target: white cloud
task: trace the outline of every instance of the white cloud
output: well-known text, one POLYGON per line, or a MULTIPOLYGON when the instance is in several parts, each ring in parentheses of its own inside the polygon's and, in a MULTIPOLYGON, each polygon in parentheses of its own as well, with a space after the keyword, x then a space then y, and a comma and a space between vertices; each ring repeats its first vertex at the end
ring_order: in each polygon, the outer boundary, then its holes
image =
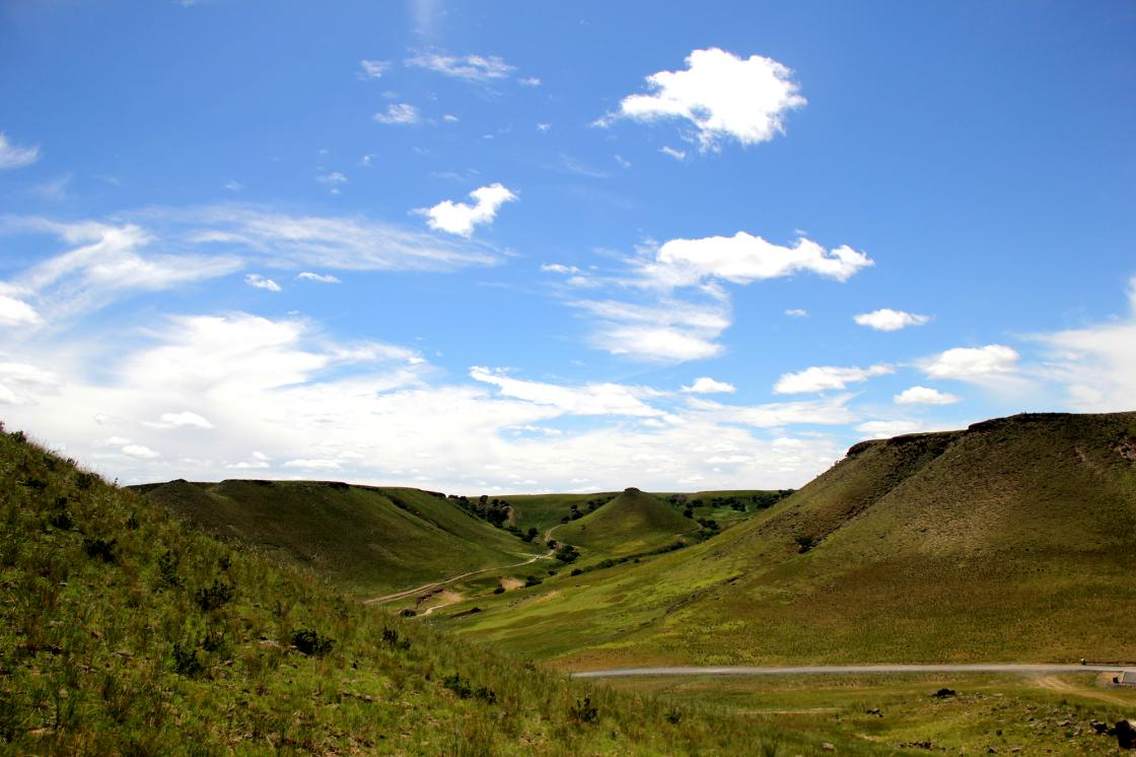
POLYGON ((364 154, 360 160, 360 166, 365 167, 370 167, 374 165, 374 161, 377 156, 372 153, 364 154))
POLYGON ((646 388, 610 383, 587 384, 575 387, 517 379, 508 376, 504 371, 477 366, 470 368, 469 374, 474 380, 496 386, 503 396, 518 399, 553 408, 562 413, 585 416, 600 415, 616 415, 642 417, 656 417, 664 415, 663 411, 646 404, 642 399, 655 396, 659 393, 646 388))
POLYGON ((668 146, 664 146, 660 148, 659 152, 672 158, 681 161, 685 159, 687 154, 685 151, 668 146))
POLYGON ((613 158, 617 164, 626 169, 631 167, 632 163, 628 160, 618 154, 614 154, 613 158))
POLYGON ((543 122, 539 122, 536 126, 537 130, 542 133, 547 132, 553 127, 550 123, 543 122))
POLYGON ((784 311, 785 315, 790 317, 799 318, 807 317, 809 314, 807 310, 802 308, 791 308, 784 311))
POLYGON ((443 121, 447 123, 457 123, 461 120, 456 115, 450 114, 445 114, 442 118, 443 121))
POLYGON ((483 56, 477 55, 455 56, 434 52, 417 54, 404 62, 407 66, 426 69, 450 77, 480 83, 507 78, 516 69, 497 56, 483 56))
POLYGON ((733 393, 737 390, 735 386, 727 382, 719 381, 709 377, 698 377, 691 385, 682 387, 682 391, 686 393, 704 394, 715 393, 733 393))
POLYGON ((347 176, 341 172, 337 171, 333 171, 316 175, 316 181, 320 183, 334 188, 347 183, 349 180, 347 176))
POLYGON ((132 457, 143 459, 152 459, 160 457, 160 453, 146 446, 138 444, 127 444, 121 448, 122 453, 132 457))
POLYGON ((341 283, 340 279, 333 275, 329 274, 322 274, 304 271, 296 275, 297 280, 303 280, 326 284, 336 284, 341 283))
POLYGON ((877 437, 890 437, 913 433, 922 429, 922 424, 914 421, 902 420, 877 420, 863 423, 856 427, 857 431, 877 437))
POLYGON ((956 403, 960 400, 958 396, 940 391, 936 389, 922 386, 913 386, 894 396, 893 401, 897 404, 913 404, 944 405, 956 403))
POLYGON ((288 215, 248 206, 227 205, 202 209, 174 216, 174 220, 191 228, 180 230, 190 243, 203 248, 215 243, 229 250, 236 249, 279 267, 319 267, 343 270, 450 270, 473 265, 491 265, 499 259, 489 248, 469 242, 448 240, 392 224, 359 217, 307 216, 288 215))
POLYGON ((227 191, 234 192, 239 192, 244 189, 244 185, 234 180, 228 180, 223 186, 227 191))
POLYGON ((6 283, 0 283, 0 294, 23 301, 49 321, 99 307, 123 292, 134 290, 155 291, 229 274, 241 266, 240 260, 230 255, 201 255, 185 252, 174 254, 144 254, 155 241, 154 237, 140 226, 131 223, 109 224, 94 222, 59 223, 40 218, 8 218, 0 219, 0 232, 39 232, 55 236, 72 248, 38 262, 6 283))
POLYGON ((854 320, 856 324, 881 331, 896 331, 909 326, 919 326, 924 325, 930 321, 930 316, 909 313, 888 308, 884 308, 867 313, 855 315, 854 320))
POLYGON ((530 76, 518 79, 518 83, 527 87, 538 87, 542 85, 542 80, 538 77, 530 76))
POLYGON ((40 155, 38 146, 20 147, 10 142, 4 133, 0 131, 0 170, 19 168, 29 165, 37 161, 40 155))
POLYGON ((609 300, 583 300, 570 303, 597 318, 598 324, 591 338, 594 345, 613 354, 649 361, 683 361, 709 358, 722 353, 722 347, 714 341, 730 324, 728 309, 720 302, 702 305, 669 299, 665 299, 654 305, 641 305, 609 300))
POLYGON ((981 382, 987 379, 1007 376, 1015 372, 1020 356, 1015 350, 1007 346, 995 344, 977 348, 955 348, 947 350, 934 357, 921 361, 920 366, 924 373, 931 378, 959 380, 981 382))
POLYGON ((154 428, 164 429, 183 428, 210 429, 214 428, 213 424, 205 418, 198 414, 190 411, 166 412, 161 414, 158 421, 150 422, 144 422, 144 425, 154 428))
POLYGON ((420 120, 419 112, 415 106, 405 103, 389 104, 386 111, 374 114, 373 118, 376 122, 387 125, 410 125, 418 123, 420 120))
POLYGON ((780 394, 805 393, 844 389, 848 384, 863 382, 872 377, 893 373, 894 369, 887 365, 875 365, 868 368, 821 366, 810 367, 802 371, 783 374, 774 385, 774 392, 780 394))
POLYGON ((472 235, 475 225, 489 224, 493 221, 499 209, 504 203, 517 200, 517 195, 499 182, 473 190, 469 195, 474 200, 474 204, 458 203, 448 200, 441 202, 430 208, 418 211, 427 217, 427 223, 430 228, 468 238, 472 235))
POLYGON ((722 422, 743 424, 760 428, 771 428, 797 424, 826 425, 842 425, 855 421, 855 416, 847 406, 851 395, 839 395, 834 397, 808 401, 769 403, 748 406, 726 405, 710 401, 692 398, 689 403, 693 410, 709 415, 722 422))
POLYGON ((272 292, 279 292, 283 290, 278 283, 271 279, 255 273, 250 273, 245 276, 244 280, 246 284, 252 287, 266 290, 272 292))
POLYGON ((1130 312, 1127 318, 1032 337, 1046 349, 1045 362, 1038 370, 1041 375, 1062 385, 1071 408, 1083 412, 1132 411, 1136 396, 1136 276, 1129 283, 1128 293, 1130 312))
POLYGON ((0 293, 0 326, 33 326, 39 324, 42 320, 34 308, 22 300, 0 293))
POLYGON ((358 76, 363 79, 379 79, 388 69, 390 64, 387 61, 362 59, 359 63, 361 71, 358 76))
POLYGON ((329 340, 320 328, 301 320, 272 320, 243 314, 175 317, 150 326, 146 344, 124 343, 119 329, 84 334, 81 343, 44 342, 9 370, 0 363, 0 384, 11 387, 8 375, 23 375, 20 404, 4 405, 8 428, 24 428, 50 444, 67 444, 68 453, 127 483, 173 479, 214 480, 230 476, 233 470, 257 470, 267 476, 317 475, 319 470, 336 470, 336 478, 363 483, 403 483, 454 492, 504 490, 553 491, 613 489, 633 485, 656 490, 674 490, 680 481, 709 480, 723 488, 799 486, 841 455, 843 441, 815 432, 799 437, 767 429, 795 424, 829 424, 852 419, 841 398, 737 408, 690 397, 695 404, 668 411, 677 398, 651 388, 609 383, 565 385, 518 380, 491 370, 458 384, 428 384, 432 372, 412 350, 380 343, 342 344, 329 340), (190 408, 204 418, 225 420, 207 434, 176 433, 144 424, 175 408, 190 408), (518 427, 547 428, 552 419, 590 416, 588 423, 570 422, 550 433, 517 434, 518 427), (128 444, 162 452, 158 458, 132 457, 118 448, 128 444), (96 440, 119 436, 111 454, 96 440), (52 364, 52 375, 34 368, 35 364, 52 364), (98 365, 98 374, 88 377, 84 367, 98 365))
POLYGON ((715 236, 696 239, 676 239, 666 242, 656 251, 654 260, 641 263, 640 271, 647 280, 668 287, 693 285, 707 279, 717 278, 737 284, 748 284, 754 281, 790 276, 802 270, 843 282, 864 268, 875 264, 868 256, 847 246, 842 246, 829 250, 810 240, 801 238, 792 246, 780 246, 745 232, 738 232, 732 237, 715 236))
POLYGON ((543 264, 539 267, 542 272, 546 272, 562 274, 576 274, 580 272, 579 268, 575 266, 572 266, 556 263, 550 264, 543 264))
POLYGON ((282 467, 318 471, 323 470, 337 470, 341 468, 341 463, 334 460, 322 459, 303 458, 290 460, 284 463, 282 467))
POLYGON ((696 138, 702 151, 718 149, 723 139, 732 138, 746 146, 767 141, 784 131, 783 120, 788 111, 806 105, 789 68, 772 59, 756 55, 746 59, 717 48, 693 50, 686 59, 687 69, 679 71, 661 71, 646 77, 652 93, 631 95, 622 99, 618 112, 601 119, 598 125, 606 125, 616 118, 650 121, 678 118, 688 121, 696 131, 696 138))

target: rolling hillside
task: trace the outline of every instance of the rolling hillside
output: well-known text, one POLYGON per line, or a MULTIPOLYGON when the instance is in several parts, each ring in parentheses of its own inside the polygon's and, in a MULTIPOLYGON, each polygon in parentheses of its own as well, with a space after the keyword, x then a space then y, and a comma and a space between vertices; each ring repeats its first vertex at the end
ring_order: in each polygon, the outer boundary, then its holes
POLYGON ((648 552, 672 544, 682 535, 698 530, 698 524, 691 519, 685 517, 674 507, 653 495, 631 488, 621 493, 593 512, 556 528, 555 537, 558 541, 580 547, 586 557, 618 557, 648 552))
POLYGON ((845 459, 792 496, 708 542, 615 572, 601 571, 546 582, 525 601, 507 608, 483 602, 481 614, 448 625, 575 668, 605 667, 612 663, 900 662, 963 661, 1135 660, 1136 572, 1136 413, 1103 415, 1023 415, 976 424, 964 431, 906 436, 854 445, 845 459))
POLYGON ((325 574, 345 590, 370 596, 412 587, 446 576, 484 568, 513 564, 546 551, 541 546, 528 543, 465 512, 444 497, 416 489, 355 486, 335 482, 228 480, 214 484, 179 481, 137 487, 146 497, 219 536, 239 538, 245 542, 277 550, 303 564, 325 574))
MULTIPOLYGON (((749 754, 767 744, 766 753, 820 753, 820 735, 793 735, 724 714, 571 683, 560 676, 439 635, 348 598, 308 571, 256 548, 227 544, 192 528, 137 493, 115 487, 26 441, 22 433, 0 433, 0 694, 0 752, 15 754, 210 754, 233 753, 566 754, 711 752, 749 754)), ((837 737, 826 737, 851 755, 870 751, 837 737)))

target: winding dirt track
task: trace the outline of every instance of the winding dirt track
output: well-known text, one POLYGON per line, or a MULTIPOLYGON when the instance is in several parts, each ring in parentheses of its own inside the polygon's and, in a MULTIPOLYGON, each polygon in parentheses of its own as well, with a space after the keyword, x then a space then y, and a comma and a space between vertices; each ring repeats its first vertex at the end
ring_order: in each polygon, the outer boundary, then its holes
POLYGON ((930 673, 1008 673, 1036 675, 1083 672, 1114 672, 1136 669, 1124 666, 1088 664, 939 664, 847 665, 760 667, 739 666, 705 667, 690 666, 627 668, 574 672, 570 675, 575 678, 596 678, 642 676, 686 676, 705 675, 728 676, 863 674, 930 673))
POLYGON ((531 564, 539 560, 550 559, 554 553, 551 551, 545 554, 536 556, 524 561, 508 565, 490 567, 471 571, 403 591, 364 600, 363 604, 370 605, 381 604, 410 596, 420 592, 442 587, 468 577, 488 572, 508 569, 531 564))

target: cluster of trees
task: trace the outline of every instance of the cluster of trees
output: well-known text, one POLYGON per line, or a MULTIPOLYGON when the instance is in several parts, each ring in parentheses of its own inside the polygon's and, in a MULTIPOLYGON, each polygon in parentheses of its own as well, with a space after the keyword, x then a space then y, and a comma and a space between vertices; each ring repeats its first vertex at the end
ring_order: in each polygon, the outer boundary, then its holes
POLYGON ((668 501, 675 507, 683 507, 685 517, 693 518, 693 508, 706 506, 717 508, 728 507, 738 512, 754 511, 768 508, 793 493, 793 489, 778 490, 757 492, 749 495, 726 495, 710 497, 708 501, 700 497, 696 498, 691 498, 683 494, 675 494, 668 497, 668 501))
POLYGON ((570 505, 569 513, 561 518, 561 523, 567 523, 578 519, 589 513, 593 512, 607 502, 603 499, 595 498, 586 502, 587 513, 582 512, 578 504, 574 503, 570 505))
POLYGON ((487 521, 499 528, 509 521, 512 513, 512 507, 506 500, 499 498, 490 499, 488 495, 482 495, 475 501, 464 495, 449 495, 449 499, 454 501, 465 510, 477 517, 487 521))

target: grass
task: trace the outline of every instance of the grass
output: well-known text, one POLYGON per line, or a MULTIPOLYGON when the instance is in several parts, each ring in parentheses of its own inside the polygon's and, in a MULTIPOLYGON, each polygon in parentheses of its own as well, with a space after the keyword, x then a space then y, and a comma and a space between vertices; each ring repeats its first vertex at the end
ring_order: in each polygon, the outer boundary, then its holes
POLYGON ((353 486, 335 482, 229 480, 214 484, 177 481, 138 488, 147 497, 214 534, 273 549, 302 564, 321 572, 347 591, 368 597, 413 587, 442 577, 516 562, 546 551, 465 512, 445 498, 418 489, 353 486))
POLYGON ((477 601, 483 612, 457 620, 441 612, 437 624, 573 669, 645 664, 730 664, 858 662, 1075 661, 1080 658, 1136 661, 1136 638, 1130 633, 1136 595, 1136 464, 1130 451, 1136 435, 1136 414, 1023 416, 976 425, 967 431, 914 436, 857 445, 846 459, 790 497, 702 544, 613 570, 558 576, 537 587, 477 601))
POLYGON ((183 522, 138 493, 117 488, 14 434, 0 434, 0 752, 50 754, 364 753, 369 752, 472 754, 726 753, 813 754, 828 740, 850 755, 869 751, 837 736, 783 732, 724 712, 570 682, 553 672, 458 641, 360 604, 278 551, 224 542, 183 522))
POLYGON ((847 737, 867 741, 882 748, 915 748, 956 753, 1011 753, 1015 748, 1030 753, 1116 754, 1116 739, 1096 732, 1091 721, 1113 724, 1136 710, 1136 691, 1098 688, 1093 674, 1034 677, 957 675, 763 677, 759 678, 672 677, 613 679, 611 686, 623 692, 648 693, 681 706, 691 702, 714 705, 752 720, 756 724, 772 724, 805 732, 834 730, 847 737), (938 697, 932 695, 944 687, 956 691, 956 696, 938 697))
POLYGON ((636 489, 630 489, 615 497, 597 510, 556 528, 555 537, 558 541, 580 547, 588 558, 610 558, 647 552, 675 542, 681 536, 699 528, 695 521, 685 517, 672 506, 653 495, 644 493, 636 489))

